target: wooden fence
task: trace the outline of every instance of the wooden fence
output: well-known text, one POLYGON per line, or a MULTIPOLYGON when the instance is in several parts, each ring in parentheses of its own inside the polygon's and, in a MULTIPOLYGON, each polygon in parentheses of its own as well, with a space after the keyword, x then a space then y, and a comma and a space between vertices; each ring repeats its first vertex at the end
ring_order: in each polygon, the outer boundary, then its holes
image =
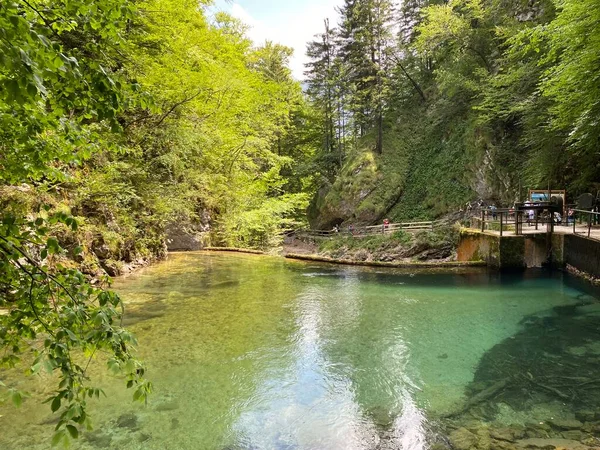
POLYGON ((342 235, 357 237, 365 237, 374 235, 391 234, 397 231, 415 231, 433 229, 447 223, 448 222, 440 219, 435 221, 405 222, 385 224, 369 226, 360 226, 351 228, 339 229, 338 231, 332 230, 310 230, 306 229, 300 230, 295 230, 291 233, 298 237, 317 238, 329 238, 342 235))

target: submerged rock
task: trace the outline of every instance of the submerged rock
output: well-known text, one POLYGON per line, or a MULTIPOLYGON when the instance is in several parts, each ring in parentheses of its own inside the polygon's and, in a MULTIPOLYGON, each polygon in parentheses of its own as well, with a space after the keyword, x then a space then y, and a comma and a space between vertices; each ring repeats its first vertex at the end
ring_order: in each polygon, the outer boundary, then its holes
POLYGON ((90 432, 84 434, 84 439, 88 442, 93 446, 99 448, 109 448, 111 444, 112 440, 112 435, 106 433, 101 430, 98 430, 90 432))
POLYGON ((179 409, 179 404, 176 400, 172 399, 168 400, 166 400, 156 405, 155 410, 158 411, 171 411, 179 409))
POLYGON ((552 427, 559 429, 564 430, 580 429, 584 424, 578 420, 574 419, 551 419, 547 421, 552 427))
POLYGON ((138 420, 137 416, 133 413, 127 413, 122 415, 118 418, 116 423, 117 427, 123 428, 127 428, 131 430, 136 430, 138 427, 138 420))
POLYGON ((510 442, 514 442, 519 439, 525 437, 525 431, 520 428, 499 428, 497 429, 493 429, 490 433, 493 438, 499 440, 510 442))
POLYGON ((596 412, 593 410, 580 410, 575 412, 575 417, 579 420, 583 422, 589 422, 593 421, 596 417, 596 412))
POLYGON ((550 449, 548 450, 557 449, 583 450, 588 448, 579 442, 574 440, 554 438, 531 438, 518 441, 519 446, 523 448, 527 448, 550 449))
POLYGON ((460 428, 450 433, 449 439, 453 447, 458 450, 468 450, 476 446, 478 441, 477 436, 470 431, 465 428, 460 428))
POLYGON ((563 438, 567 439, 580 441, 583 437, 583 435, 582 431, 578 430, 568 430, 570 431, 565 431, 561 433, 563 438))

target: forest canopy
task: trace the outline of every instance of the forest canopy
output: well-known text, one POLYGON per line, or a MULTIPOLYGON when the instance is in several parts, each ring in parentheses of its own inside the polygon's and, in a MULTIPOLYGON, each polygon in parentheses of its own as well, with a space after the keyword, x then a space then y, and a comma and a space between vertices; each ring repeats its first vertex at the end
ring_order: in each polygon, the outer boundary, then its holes
POLYGON ((600 4, 593 0, 404 0, 345 0, 339 9, 340 20, 335 25, 326 20, 322 32, 308 45, 307 90, 312 105, 320 112, 322 127, 321 160, 329 162, 330 181, 310 209, 314 226, 327 226, 337 221, 354 220, 370 222, 383 218, 434 217, 462 207, 467 201, 479 198, 507 205, 524 198, 528 189, 549 186, 567 190, 570 200, 584 192, 597 192, 600 178, 599 136, 600 60, 600 4))

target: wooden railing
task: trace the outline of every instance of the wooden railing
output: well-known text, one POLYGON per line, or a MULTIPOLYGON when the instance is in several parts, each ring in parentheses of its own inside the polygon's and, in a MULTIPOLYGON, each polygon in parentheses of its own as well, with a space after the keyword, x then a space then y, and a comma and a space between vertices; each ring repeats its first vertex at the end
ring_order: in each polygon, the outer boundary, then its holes
POLYGON ((306 229, 293 231, 293 234, 300 237, 323 238, 328 238, 336 236, 344 235, 356 237, 364 237, 373 235, 390 234, 400 230, 407 231, 415 231, 433 229, 446 223, 444 220, 437 220, 435 221, 403 222, 397 223, 393 223, 369 226, 348 227, 337 231, 333 230, 312 230, 306 229))

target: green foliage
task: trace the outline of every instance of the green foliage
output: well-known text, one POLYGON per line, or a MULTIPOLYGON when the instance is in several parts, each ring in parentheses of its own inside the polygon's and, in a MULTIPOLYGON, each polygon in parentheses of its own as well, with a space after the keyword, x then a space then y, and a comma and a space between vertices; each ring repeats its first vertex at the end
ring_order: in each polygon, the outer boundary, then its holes
MULTIPOLYGON (((467 201, 482 198, 506 205, 524 199, 527 189, 551 185, 566 189, 570 199, 583 192, 596 191, 600 172, 600 159, 597 146, 600 135, 598 101, 600 85, 597 73, 600 43, 596 30, 600 15, 599 3, 592 0, 541 0, 535 3, 524 0, 413 0, 404 2, 398 11, 387 11, 384 19, 401 24, 397 42, 387 46, 389 65, 384 76, 388 85, 385 94, 384 137, 370 140, 383 142, 383 153, 400 152, 392 159, 399 164, 387 164, 384 158, 376 158, 372 166, 376 168, 363 185, 363 192, 373 192, 360 199, 344 186, 349 183, 348 170, 376 147, 357 140, 336 180, 325 184, 311 211, 312 223, 322 224, 345 221, 376 222, 385 216, 396 219, 435 217, 462 207, 467 201), (382 191, 389 193, 390 202, 378 193, 382 191)), ((344 45, 337 55, 353 76, 362 75, 364 60, 353 59, 363 36, 354 37, 348 30, 360 31, 364 25, 357 10, 368 10, 373 1, 357 0, 343 4, 339 35, 344 45)), ((352 103, 345 105, 346 116, 359 121, 365 111, 372 118, 378 106, 378 100, 365 97, 366 103, 357 111, 352 103)))
POLYGON ((266 250, 274 248, 281 244, 283 233, 299 227, 302 223, 303 215, 308 203, 307 194, 290 194, 266 200, 257 205, 256 209, 246 209, 238 214, 224 216, 220 228, 220 240, 225 246, 243 248, 254 248, 266 250))
POLYGON ((0 181, 12 183, 41 178, 60 178, 62 173, 53 163, 57 161, 72 164, 79 164, 98 148, 100 134, 105 129, 119 129, 117 116, 128 96, 129 86, 121 85, 122 81, 111 73, 111 67, 117 63, 126 24, 135 11, 125 0, 104 0, 96 2, 85 0, 54 1, 4 2, 0 5, 0 130, 0 147, 3 157, 1 162, 0 181))
POLYGON ((455 249, 458 245, 460 240, 460 226, 456 225, 454 226, 445 226, 436 228, 432 230, 423 230, 416 233, 415 239, 415 243, 423 245, 429 248, 436 248, 448 246, 455 249))
MULTIPOLYGON (((52 227, 60 224, 76 231, 79 223, 72 217, 62 212, 46 217, 41 213, 35 220, 23 222, 12 216, 4 216, 0 222, 0 309, 7 313, 0 315, 0 347, 4 349, 0 366, 17 367, 28 361, 30 375, 46 372, 58 374, 58 387, 47 400, 52 411, 61 413, 53 440, 54 444, 67 440, 69 435, 73 438, 78 438, 80 427, 91 428, 91 423, 87 410, 87 398, 99 397, 101 390, 91 384, 87 371, 89 364, 101 353, 108 353, 108 366, 125 379, 128 388, 134 388, 134 399, 144 401, 151 390, 151 384, 144 379, 145 367, 131 355, 136 339, 120 326, 122 304, 120 298, 114 293, 91 284, 80 271, 63 264, 64 250, 50 232, 52 227)), ((23 402, 24 393, 9 389, 8 394, 17 407, 23 402)), ((82 248, 75 248, 74 253, 79 254, 82 248)))
POLYGON ((365 249, 371 252, 382 251, 400 246, 409 246, 413 240, 413 236, 408 233, 400 230, 391 234, 385 235, 376 235, 358 238, 344 234, 325 240, 319 244, 319 252, 327 252, 334 253, 340 250, 346 250, 353 251, 365 249))
MULTIPOLYGON (((136 400, 145 400, 151 386, 143 379, 145 368, 131 356, 135 338, 119 327, 121 302, 117 295, 90 280, 104 279, 102 273, 119 274, 124 264, 164 256, 167 225, 177 222, 210 229, 213 240, 263 248, 278 244, 282 232, 299 222, 318 174, 313 165, 316 113, 305 103, 299 83, 293 80, 288 65, 291 49, 271 42, 257 48, 245 37, 245 25, 221 12, 211 22, 203 9, 210 2, 191 0, 32 0, 0 2, 0 204, 4 217, 0 230, 0 347, 4 352, 2 363, 20 368, 33 357, 30 374, 45 370, 59 375, 58 388, 48 401, 51 411, 61 413, 53 443, 62 443, 90 424, 85 399, 101 393, 87 377, 87 365, 101 352, 108 355, 109 368, 124 377, 136 400), (49 205, 38 215, 41 204, 49 205)), ((24 393, 6 390, 16 405, 23 401, 24 393)))

